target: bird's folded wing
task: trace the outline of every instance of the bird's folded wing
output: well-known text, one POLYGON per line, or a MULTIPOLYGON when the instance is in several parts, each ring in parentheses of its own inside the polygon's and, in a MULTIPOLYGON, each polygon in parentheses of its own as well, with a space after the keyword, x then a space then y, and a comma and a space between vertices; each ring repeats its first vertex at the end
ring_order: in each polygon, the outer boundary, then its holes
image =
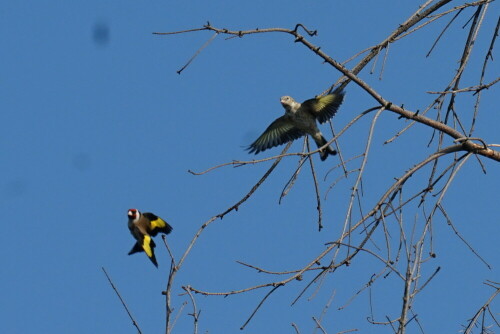
POLYGON ((333 117, 342 103, 345 93, 342 91, 335 91, 334 93, 319 97, 307 100, 308 101, 303 102, 301 108, 305 108, 315 116, 320 123, 324 123, 333 117))
POLYGON ((301 137, 305 134, 303 131, 295 127, 293 123, 287 115, 284 115, 273 121, 260 137, 253 143, 248 147, 249 153, 255 153, 256 154, 260 152, 273 147, 278 146, 301 137))
POLYGON ((156 236, 159 232, 163 233, 168 234, 172 231, 173 228, 166 222, 161 218, 157 216, 152 213, 147 212, 143 214, 146 218, 150 220, 150 229, 149 234, 153 236, 156 236))

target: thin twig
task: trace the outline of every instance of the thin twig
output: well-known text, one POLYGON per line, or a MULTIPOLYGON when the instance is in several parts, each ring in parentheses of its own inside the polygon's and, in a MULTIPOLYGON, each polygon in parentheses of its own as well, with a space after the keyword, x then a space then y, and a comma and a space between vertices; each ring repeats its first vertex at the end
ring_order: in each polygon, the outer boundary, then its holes
MULTIPOLYGON (((319 319, 319 323, 321 323, 323 319, 323 318, 326 314, 327 311, 330 307, 331 303, 332 303, 335 296, 336 292, 334 289, 333 291, 330 298, 326 304, 325 305, 320 315, 319 319)), ((316 327, 313 332, 313 334, 315 334, 316 330, 316 327)))
MULTIPOLYGON (((490 44, 490 46, 487 52, 483 63, 480 80, 479 81, 480 86, 483 85, 485 74, 489 59, 493 60, 493 50, 496 39, 499 35, 500 23, 500 18, 499 16, 490 44)), ((481 95, 481 91, 479 90, 474 94, 477 94, 476 102, 474 108, 474 113, 471 124, 471 127, 469 131, 469 136, 471 136, 474 131, 475 124, 479 110, 479 106, 481 95)), ((500 77, 495 80, 497 81, 500 80, 500 77)), ((487 84, 485 88, 490 88, 487 84)), ((491 86, 494 83, 490 83, 491 86)))
MULTIPOLYGON (((245 263, 241 261, 235 261, 240 264, 256 270, 259 272, 260 272, 273 275, 283 275, 296 273, 301 271, 299 270, 282 271, 282 272, 271 271, 252 265, 245 263)), ((323 269, 320 267, 311 268, 308 270, 316 270, 323 269)))
POLYGON ((105 268, 103 267, 101 267, 101 268, 106 276, 111 286, 120 300, 128 315, 132 322, 132 323, 136 328, 139 334, 142 334, 142 332, 138 324, 132 315, 126 304, 124 300, 121 296, 118 290, 115 286, 107 272, 105 268))
POLYGON ((166 320, 165 327, 165 332, 166 334, 170 334, 173 327, 170 321, 171 314, 173 311, 171 304, 171 293, 173 282, 177 268, 173 258, 171 258, 171 261, 169 273, 167 281, 167 285, 166 289, 163 293, 165 296, 166 315, 165 322, 166 320))
MULTIPOLYGON (((317 179, 313 161, 312 160, 310 156, 308 160, 310 164, 311 172, 313 178, 313 182, 315 190, 317 206, 318 216, 318 223, 317 221, 318 227, 318 232, 319 230, 320 232, 323 227, 322 222, 322 214, 321 199, 319 187, 317 179)), ((309 143, 309 141, 307 141, 307 147, 308 151, 310 150, 309 143)))
POLYGON ((428 52, 426 56, 427 57, 429 57, 435 47, 445 32, 462 11, 463 9, 463 8, 458 11, 457 12, 444 28, 436 39, 432 46, 428 52))
POLYGON ((217 31, 207 42, 198 49, 195 53, 181 69, 177 71, 177 75, 178 73, 180 75, 183 70, 187 68, 194 59, 199 55, 201 51, 209 45, 215 38, 218 34, 217 31))
POLYGON ((324 334, 328 334, 321 324, 320 321, 319 321, 313 316, 312 318, 316 325, 316 328, 319 328, 322 332, 324 334))
POLYGON ((268 297, 276 290, 282 285, 278 285, 274 287, 264 296, 264 297, 257 306, 254 310, 250 316, 246 321, 240 328, 240 330, 243 330, 246 326, 249 323, 256 313, 260 308, 268 297))
POLYGON ((190 298, 191 302, 193 306, 193 313, 191 314, 193 318, 193 323, 194 332, 192 333, 197 334, 198 332, 198 325, 199 315, 201 311, 199 312, 197 311, 197 307, 196 302, 189 288, 185 287, 182 288, 186 291, 190 298))
POLYGON ((455 227, 450 218, 440 203, 438 207, 440 211, 441 211, 447 222, 447 223, 452 229, 455 234, 469 249, 477 258, 487 266, 487 268, 491 270, 492 268, 479 254, 465 239, 458 231, 455 227))
POLYGON ((175 260, 172 252, 169 246, 167 241, 166 236, 165 234, 162 234, 162 239, 167 250, 171 259, 172 262, 175 266, 175 260))
POLYGON ((491 303, 496 297, 500 292, 500 287, 497 286, 495 291, 493 293, 488 299, 480 308, 472 318, 469 322, 468 326, 464 329, 464 334, 468 334, 471 333, 480 315, 484 313, 485 310, 489 308, 489 306, 491 303))
MULTIPOLYGON (((298 178, 298 176, 301 170, 304 163, 310 157, 304 156, 303 156, 299 159, 297 167, 292 175, 288 181, 285 185, 280 195, 278 203, 281 204, 281 203, 284 198, 289 192, 293 187, 298 178)), ((304 138, 304 145, 307 140, 308 138, 306 135, 304 138)))

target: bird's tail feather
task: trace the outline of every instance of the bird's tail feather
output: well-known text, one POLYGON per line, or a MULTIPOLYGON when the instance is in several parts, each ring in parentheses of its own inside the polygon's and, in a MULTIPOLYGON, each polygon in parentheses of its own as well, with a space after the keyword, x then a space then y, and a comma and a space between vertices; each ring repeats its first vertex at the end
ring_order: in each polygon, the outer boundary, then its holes
MULTIPOLYGON (((338 152, 331 147, 332 146, 327 146, 327 147, 319 152, 320 154, 320 159, 323 161, 327 159, 328 155, 336 155, 337 153, 338 152)), ((316 144, 318 147, 319 148, 327 144, 327 140, 322 136, 321 137, 319 140, 315 140, 316 144)))
POLYGON ((148 258, 151 260, 151 261, 155 266, 156 267, 158 268, 158 263, 156 259, 154 252, 151 257, 148 258))
POLYGON ((128 254, 129 255, 139 252, 143 252, 144 251, 141 245, 137 242, 135 244, 128 254))

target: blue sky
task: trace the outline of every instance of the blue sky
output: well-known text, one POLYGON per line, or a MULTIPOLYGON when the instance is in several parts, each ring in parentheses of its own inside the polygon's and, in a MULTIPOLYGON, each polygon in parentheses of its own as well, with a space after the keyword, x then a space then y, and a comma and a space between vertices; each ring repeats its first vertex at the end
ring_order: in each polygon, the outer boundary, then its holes
MULTIPOLYGON (((0 208, 4 214, 2 243, 1 310, 0 333, 136 333, 100 268, 105 266, 145 334, 164 332, 164 296, 169 266, 168 254, 158 239, 158 270, 142 255, 126 256, 134 242, 126 226, 128 208, 157 213, 175 228, 167 240, 178 259, 202 223, 236 203, 255 183, 272 163, 219 169, 202 176, 192 176, 187 170, 201 171, 223 162, 254 159, 244 150, 282 111, 279 96, 290 95, 301 101, 321 93, 341 75, 283 33, 264 34, 226 40, 220 35, 180 75, 176 73, 211 35, 208 31, 164 37, 151 34, 199 27, 209 20, 214 26, 237 30, 271 27, 293 28, 299 22, 320 33, 310 40, 339 62, 382 40, 417 9, 416 4, 382 1, 289 3, 264 1, 242 2, 229 1, 168 3, 164 1, 72 2, 50 1, 1 2, 0 7, 1 78, 0 83, 2 176, 0 180, 0 208)), ((334 240, 344 219, 347 196, 353 178, 335 188, 324 203, 324 230, 317 232, 315 194, 309 173, 303 172, 292 192, 278 205, 279 194, 296 167, 296 158, 285 159, 257 193, 236 212, 207 227, 176 278, 172 299, 177 312, 187 299, 180 286, 188 284, 205 291, 227 291, 267 282, 270 278, 235 263, 236 259, 276 271, 300 268, 324 249, 324 243, 334 240)), ((459 173, 444 202, 458 229, 494 269, 488 270, 455 236, 443 219, 434 225, 434 236, 438 257, 425 268, 430 273, 439 265, 442 270, 415 302, 428 333, 457 332, 493 291, 481 284, 485 279, 498 280, 498 163, 482 159, 488 172, 485 176, 473 157, 459 173)), ((425 92, 442 90, 453 76, 467 30, 461 28, 472 14, 472 10, 459 17, 429 59, 424 56, 447 21, 441 21, 391 46, 382 81, 378 78, 380 59, 372 76, 367 68, 359 75, 384 97, 411 110, 424 109, 435 98, 425 92)), ((390 331, 387 327, 371 327, 365 322, 369 312, 367 293, 361 294, 346 311, 337 311, 381 266, 365 255, 358 262, 325 281, 319 296, 309 301, 305 297, 294 307, 288 306, 304 285, 296 282, 274 294, 245 329, 248 333, 293 332, 292 321, 305 333, 312 332, 313 321, 335 290, 334 302, 325 322, 331 333, 357 327, 361 332, 390 331)), ((366 208, 375 203, 396 177, 435 151, 435 146, 427 147, 432 131, 419 126, 391 145, 382 144, 407 123, 390 114, 383 115, 375 133, 369 166, 364 181, 366 208)), ((267 290, 225 298, 197 296, 201 333, 236 333, 267 290)), ((475 134, 490 143, 499 143, 498 86, 484 93, 475 134)), ((492 3, 461 87, 475 85, 497 19, 498 3, 492 3)), ((372 99, 352 83, 334 123, 337 131, 359 113, 375 105, 372 99)), ((400 300, 390 280, 381 280, 372 292, 378 303, 379 321, 387 314, 397 317, 400 300)), ((362 153, 371 118, 366 118, 339 140, 345 159, 362 153)), ((191 304, 187 304, 173 332, 192 332, 191 304)), ((323 164, 315 157, 320 180, 338 161, 336 156, 323 164)), ((462 100, 457 111, 470 116, 474 100, 462 100)), ((498 63, 491 62, 485 82, 491 82, 499 73, 498 63)), ((339 169, 321 183, 322 195, 340 174, 339 169)), ((277 147, 258 156, 265 157, 281 152, 277 147)), ((291 149, 301 150, 300 140, 291 149)))

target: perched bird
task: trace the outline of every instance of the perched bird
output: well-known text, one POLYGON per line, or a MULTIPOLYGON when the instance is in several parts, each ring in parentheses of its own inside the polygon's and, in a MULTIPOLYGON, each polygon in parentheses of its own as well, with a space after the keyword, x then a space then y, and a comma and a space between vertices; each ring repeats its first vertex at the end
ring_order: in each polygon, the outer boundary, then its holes
MULTIPOLYGON (((285 114, 273 121, 260 137, 248 147, 249 153, 258 153, 265 150, 294 140, 308 134, 312 137, 319 148, 328 143, 319 129, 316 122, 324 123, 334 116, 342 102, 345 92, 337 90, 330 94, 320 97, 313 98, 301 103, 296 102, 292 97, 288 96, 281 97, 281 103, 285 110, 285 114)), ((329 154, 334 155, 338 153, 330 145, 319 152, 321 160, 325 160, 329 154)))
POLYGON ((137 241, 128 254, 129 255, 139 252, 145 252, 154 265, 158 268, 158 264, 154 253, 155 243, 152 238, 160 232, 168 235, 172 231, 172 227, 162 219, 154 214, 148 212, 142 213, 136 209, 128 209, 128 227, 131 233, 137 241))

